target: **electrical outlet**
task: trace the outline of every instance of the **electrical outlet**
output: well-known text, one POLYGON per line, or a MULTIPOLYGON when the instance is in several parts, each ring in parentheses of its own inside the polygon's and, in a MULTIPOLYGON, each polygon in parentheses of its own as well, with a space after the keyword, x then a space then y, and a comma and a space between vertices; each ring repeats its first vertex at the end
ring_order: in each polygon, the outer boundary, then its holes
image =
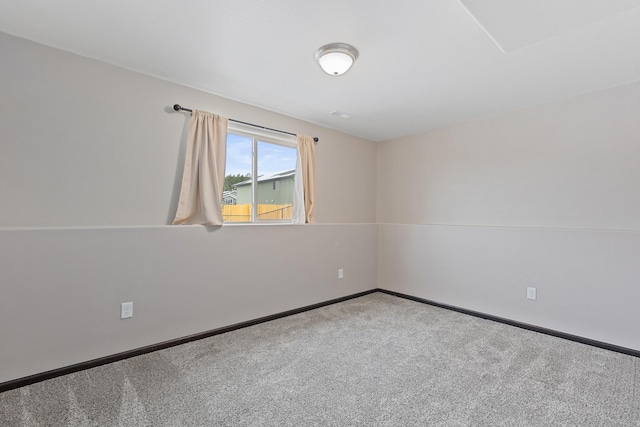
POLYGON ((338 279, 343 279, 344 277, 344 273, 343 269, 339 269, 338 272, 338 279))
POLYGON ((533 287, 527 287, 527 299, 534 300, 538 299, 537 298, 537 288, 533 287))
POLYGON ((133 302, 127 302, 121 304, 121 319, 129 318, 133 317, 133 302))

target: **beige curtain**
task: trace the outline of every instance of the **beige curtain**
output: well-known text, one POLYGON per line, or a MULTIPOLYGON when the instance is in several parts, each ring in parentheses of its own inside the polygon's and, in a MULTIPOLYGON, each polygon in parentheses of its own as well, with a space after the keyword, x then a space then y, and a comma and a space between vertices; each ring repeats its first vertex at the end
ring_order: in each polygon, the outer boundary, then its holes
POLYGON ((305 223, 315 223, 315 215, 314 211, 315 203, 315 146, 313 138, 305 135, 298 135, 297 138, 298 148, 300 156, 302 180, 304 199, 304 203, 305 223))
POLYGON ((226 156, 226 139, 228 119, 208 112, 193 110, 191 115, 183 175, 181 188, 177 211, 173 224, 198 224, 214 226, 222 225, 221 201, 224 183, 226 156))

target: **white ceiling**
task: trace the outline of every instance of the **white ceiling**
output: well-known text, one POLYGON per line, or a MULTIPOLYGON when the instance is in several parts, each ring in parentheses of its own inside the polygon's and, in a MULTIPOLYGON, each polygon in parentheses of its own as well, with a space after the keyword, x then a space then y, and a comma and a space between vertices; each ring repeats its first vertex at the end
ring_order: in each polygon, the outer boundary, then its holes
MULTIPOLYGON (((0 31, 172 81, 376 141, 380 141, 623 84, 640 81, 640 0, 339 0, 308 1, 298 0, 113 0, 107 1, 69 0, 0 0, 0 31), (332 41, 353 44, 361 55, 352 69, 341 77, 326 76, 314 61, 315 49, 332 41), (345 120, 330 114, 335 109, 352 116, 345 120)), ((167 105, 182 101, 167 98, 167 105)))

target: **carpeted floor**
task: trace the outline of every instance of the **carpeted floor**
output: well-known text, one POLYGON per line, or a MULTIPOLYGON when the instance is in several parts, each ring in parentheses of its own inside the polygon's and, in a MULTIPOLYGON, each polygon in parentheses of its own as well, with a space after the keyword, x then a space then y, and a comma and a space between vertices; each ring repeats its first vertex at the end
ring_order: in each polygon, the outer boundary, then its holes
POLYGON ((436 426, 640 426, 640 359, 556 338, 379 293, 373 294, 289 317, 58 378, 0 394, 0 424, 4 426, 436 426))

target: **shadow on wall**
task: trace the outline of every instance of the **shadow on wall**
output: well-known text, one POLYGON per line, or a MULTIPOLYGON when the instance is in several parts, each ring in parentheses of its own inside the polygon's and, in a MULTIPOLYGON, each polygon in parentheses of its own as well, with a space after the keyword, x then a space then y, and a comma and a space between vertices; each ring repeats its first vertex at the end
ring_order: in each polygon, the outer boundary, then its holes
MULTIPOLYGON (((167 223, 168 225, 172 224, 176 214, 181 187, 182 178, 186 153, 186 146, 190 120, 190 114, 184 114, 185 118, 180 139, 179 150, 176 162, 176 173, 173 186, 170 202, 168 209, 167 223)), ((174 109, 170 106, 165 107, 165 112, 172 114, 175 114, 174 109)), ((212 227, 217 229, 220 227, 212 227)))

